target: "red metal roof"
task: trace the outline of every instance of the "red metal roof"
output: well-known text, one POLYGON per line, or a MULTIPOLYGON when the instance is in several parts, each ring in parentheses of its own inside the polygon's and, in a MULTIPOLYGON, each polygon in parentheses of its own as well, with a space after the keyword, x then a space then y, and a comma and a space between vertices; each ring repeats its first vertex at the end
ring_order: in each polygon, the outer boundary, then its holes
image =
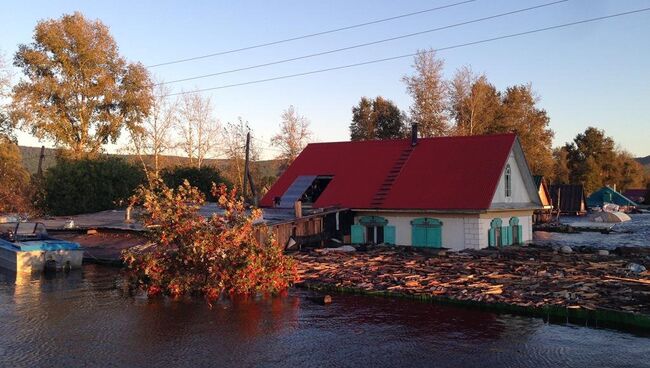
POLYGON ((333 176, 332 180, 313 206, 318 208, 335 206, 348 208, 367 209, 480 210, 489 208, 508 156, 517 136, 513 134, 483 136, 420 138, 393 181, 387 180, 402 155, 411 148, 411 139, 375 141, 320 143, 309 144, 261 200, 261 207, 272 207, 274 197, 280 197, 299 175, 322 175, 333 176), (379 206, 376 198, 381 186, 390 181, 390 186, 379 206))

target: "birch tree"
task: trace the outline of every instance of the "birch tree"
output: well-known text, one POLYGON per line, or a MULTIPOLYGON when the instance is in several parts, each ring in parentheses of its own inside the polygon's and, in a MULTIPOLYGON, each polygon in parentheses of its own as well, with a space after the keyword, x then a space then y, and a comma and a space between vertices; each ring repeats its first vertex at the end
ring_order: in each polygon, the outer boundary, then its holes
POLYGON ((280 132, 271 138, 271 144, 280 148, 282 152, 278 158, 284 161, 284 165, 288 166, 300 153, 309 142, 313 135, 309 128, 310 123, 305 117, 298 114, 295 110, 294 106, 290 106, 281 114, 280 132))
POLYGON ((181 140, 179 146, 189 159, 190 165, 200 168, 203 163, 215 150, 218 145, 220 127, 219 123, 213 115, 213 109, 210 97, 204 97, 198 93, 189 93, 183 95, 180 102, 179 113, 179 118, 177 126, 179 131, 181 140))
POLYGON ((500 107, 500 94, 493 85, 488 82, 487 77, 483 74, 475 74, 469 66, 464 66, 457 71, 450 83, 449 88, 449 107, 451 115, 455 119, 454 134, 459 135, 478 135, 485 134, 490 128, 490 127, 498 118, 500 107))
POLYGON ((411 120, 418 124, 419 131, 421 136, 426 137, 441 136, 446 134, 448 130, 447 103, 447 86, 442 74, 444 63, 442 59, 437 59, 434 50, 420 50, 415 57, 413 66, 415 73, 410 76, 404 76, 402 79, 406 85, 407 91, 413 99, 413 103, 410 109, 411 120))
POLYGON ((129 146, 126 151, 138 155, 148 177, 150 166, 153 171, 154 176, 158 177, 160 172, 164 154, 172 150, 175 145, 172 137, 173 129, 177 124, 178 100, 171 100, 165 96, 169 93, 169 89, 161 83, 157 83, 153 87, 152 95, 154 96, 151 107, 150 113, 143 122, 140 130, 131 133, 131 141, 129 146))

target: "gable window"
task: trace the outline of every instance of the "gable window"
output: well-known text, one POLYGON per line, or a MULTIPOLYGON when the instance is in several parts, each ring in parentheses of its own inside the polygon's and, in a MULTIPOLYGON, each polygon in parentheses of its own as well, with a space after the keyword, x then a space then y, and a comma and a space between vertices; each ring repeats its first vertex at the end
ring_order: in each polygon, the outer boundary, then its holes
POLYGON ((511 168, 509 164, 506 166, 504 178, 505 178, 505 196, 506 198, 510 198, 512 194, 512 187, 511 168))

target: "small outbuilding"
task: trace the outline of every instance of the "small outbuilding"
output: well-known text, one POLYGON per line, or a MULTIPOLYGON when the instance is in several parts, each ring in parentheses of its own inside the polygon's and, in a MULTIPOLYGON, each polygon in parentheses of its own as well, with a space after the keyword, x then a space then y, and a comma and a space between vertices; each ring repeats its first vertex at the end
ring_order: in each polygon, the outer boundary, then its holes
POLYGON ((419 138, 414 130, 410 139, 324 143, 309 144, 270 189, 260 202, 261 208, 293 208, 296 201, 310 211, 325 209, 331 213, 324 221, 324 231, 330 236, 348 244, 382 244, 456 249, 479 248, 523 243, 532 239, 532 216, 534 211, 543 208, 538 192, 518 139, 514 134, 462 137, 419 138), (346 209, 338 212, 334 209, 346 209))
POLYGON ((635 207, 638 205, 636 203, 615 190, 613 187, 606 186, 592 193, 587 199, 587 205, 590 207, 598 207, 602 208, 606 204, 614 204, 621 207, 627 208, 631 207, 635 207))
POLYGON ((549 189, 544 177, 536 174, 533 178, 542 204, 542 209, 536 210, 533 216, 534 223, 543 223, 551 221, 553 208, 552 201, 550 194, 549 189))
POLYGON ((649 190, 645 188, 640 188, 642 189, 629 189, 624 191, 623 194, 626 197, 638 204, 646 203, 649 198, 650 200, 649 190))
POLYGON ((583 185, 579 184, 559 184, 555 185, 551 185, 549 189, 553 207, 562 215, 584 215, 587 211, 586 198, 583 185))

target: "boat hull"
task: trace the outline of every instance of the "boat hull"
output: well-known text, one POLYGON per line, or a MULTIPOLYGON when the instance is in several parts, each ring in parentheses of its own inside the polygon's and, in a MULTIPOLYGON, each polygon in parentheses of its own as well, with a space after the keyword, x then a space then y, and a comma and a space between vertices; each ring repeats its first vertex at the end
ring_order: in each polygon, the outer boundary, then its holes
POLYGON ((23 251, 0 247, 0 266, 7 269, 22 273, 35 272, 40 272, 44 270, 47 264, 55 265, 57 269, 69 268, 72 269, 81 268, 83 257, 83 249, 65 250, 45 250, 23 251))

